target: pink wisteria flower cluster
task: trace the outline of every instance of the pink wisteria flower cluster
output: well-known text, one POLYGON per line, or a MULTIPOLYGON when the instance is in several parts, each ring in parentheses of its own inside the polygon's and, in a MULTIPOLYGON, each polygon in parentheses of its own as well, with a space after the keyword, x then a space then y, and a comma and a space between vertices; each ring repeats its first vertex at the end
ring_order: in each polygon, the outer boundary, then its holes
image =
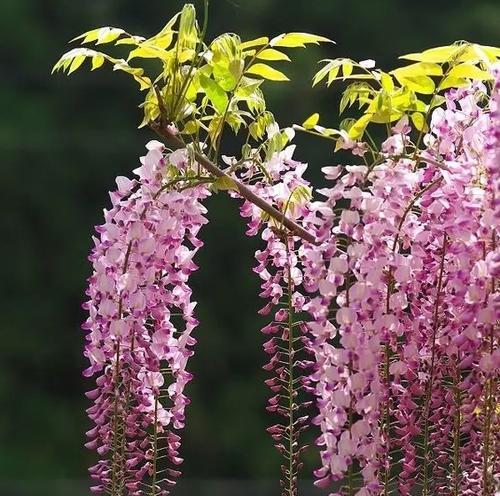
POLYGON ((317 486, 335 488, 330 496, 392 494, 491 495, 499 481, 497 383, 500 360, 498 344, 499 292, 497 281, 500 250, 498 243, 499 153, 498 82, 489 106, 483 84, 447 92, 445 106, 434 111, 422 151, 410 142, 408 120, 402 119, 381 147, 382 160, 372 166, 325 167, 323 171, 331 186, 319 191, 327 200, 311 203, 305 223, 316 232, 319 246, 304 244, 300 252, 306 280, 315 281, 316 294, 304 305, 314 320, 310 325, 316 370, 312 377, 316 386, 322 467, 316 471, 317 486))
POLYGON ((117 177, 118 189, 110 194, 112 207, 104 213, 105 223, 96 228, 98 234, 90 259, 94 267, 87 292, 89 300, 84 306, 90 314, 83 327, 88 332, 85 353, 91 363, 84 375, 96 377, 97 388, 86 394, 94 403, 87 411, 95 426, 87 434, 89 440, 86 446, 97 451, 102 459, 89 471, 96 484, 91 490, 96 493, 141 495, 146 494, 166 495, 179 473, 177 466, 181 463, 179 430, 184 426, 185 408, 189 401, 183 390, 191 378, 186 366, 195 342, 192 332, 198 323, 193 313, 195 305, 189 285, 189 277, 197 267, 192 259, 202 244, 198 237, 199 229, 206 223, 205 210, 201 202, 209 193, 204 185, 189 186, 189 161, 185 150, 164 155, 164 146, 157 142, 150 142, 141 166, 135 170, 136 179, 117 177), (170 181, 165 177, 167 165, 173 165, 183 174, 170 181))
MULTIPOLYGON (((301 442, 301 435, 309 426, 311 398, 306 394, 311 391, 309 373, 312 364, 309 354, 310 344, 307 326, 300 316, 304 309, 305 299, 303 287, 303 278, 297 251, 300 245, 300 239, 286 232, 278 221, 265 221, 261 211, 248 201, 244 201, 240 209, 241 216, 248 219, 248 235, 255 235, 262 225, 266 224, 262 232, 265 248, 256 252, 257 265, 253 268, 262 281, 260 296, 268 302, 258 313, 266 316, 270 315, 272 319, 262 330, 265 340, 263 348, 269 360, 263 367, 271 376, 265 381, 271 392, 266 410, 278 421, 267 429, 284 460, 281 466, 281 484, 283 496, 296 496, 298 491, 298 477, 303 464, 300 457, 307 446, 301 442)), ((292 159, 296 147, 292 145, 275 154, 266 165, 266 175, 259 174, 259 170, 250 164, 243 175, 255 192, 295 220, 301 219, 307 206, 309 194, 309 184, 303 177, 307 165, 292 159)))

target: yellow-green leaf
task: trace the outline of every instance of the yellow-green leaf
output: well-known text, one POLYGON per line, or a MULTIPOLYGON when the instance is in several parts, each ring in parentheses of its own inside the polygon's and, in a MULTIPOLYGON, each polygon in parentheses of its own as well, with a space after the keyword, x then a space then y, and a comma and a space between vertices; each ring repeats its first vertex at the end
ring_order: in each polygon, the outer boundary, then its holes
POLYGON ((103 27, 101 28, 97 28, 89 31, 72 39, 71 42, 76 41, 81 39, 83 44, 92 42, 96 41, 96 44, 102 44, 109 43, 117 39, 122 34, 126 31, 120 28, 108 27, 103 27))
POLYGON ((309 118, 304 121, 302 125, 304 129, 311 129, 318 124, 320 116, 319 113, 313 113, 309 118))
POLYGON ((333 41, 325 37, 317 35, 306 33, 295 32, 291 33, 282 34, 276 37, 271 40, 270 45, 274 47, 285 47, 292 48, 303 47, 307 44, 318 44, 322 42, 329 42, 333 43, 333 41))
POLYGON ((261 46, 267 45, 269 42, 269 38, 267 37, 259 37, 259 38, 245 42, 241 44, 241 49, 244 50, 248 48, 256 47, 261 46))
POLYGON ((453 66, 448 73, 448 77, 455 78, 465 78, 479 80, 493 79, 490 73, 477 67, 476 65, 463 63, 453 66))
POLYGON ((370 121, 372 116, 369 114, 365 114, 352 124, 352 125, 349 129, 348 134, 351 139, 357 140, 361 139, 364 133, 366 128, 370 121))
POLYGON ((277 50, 270 48, 269 48, 257 53, 256 57, 263 60, 276 61, 290 61, 290 58, 285 54, 277 50))
MULTIPOLYGON (((336 78, 340 69, 338 66, 331 69, 328 74, 327 84, 328 88, 333 82, 336 78)), ((350 76, 345 76, 345 78, 348 78, 350 76)))
POLYGON ((394 82, 391 76, 385 72, 381 72, 381 83, 382 87, 386 92, 391 93, 394 91, 394 82))
POLYGON ((344 77, 347 77, 351 75, 352 74, 353 66, 352 62, 348 60, 345 60, 342 64, 342 72, 344 77))
POLYGON ((432 76, 441 76, 443 73, 442 67, 438 63, 424 62, 420 62, 403 67, 398 68, 390 72, 397 77, 418 77, 423 75, 432 76))
POLYGON ((99 68, 103 65, 105 60, 104 56, 100 54, 97 54, 92 57, 92 65, 91 70, 94 70, 99 68))
POLYGON ((435 89, 435 83, 430 77, 425 75, 412 77, 403 77, 395 74, 396 79, 400 82, 401 85, 405 86, 414 91, 418 93, 425 94, 432 94, 435 89))
POLYGON ((130 37, 125 37, 118 40, 117 39, 116 45, 135 45, 137 46, 145 41, 145 38, 144 38, 140 36, 132 36, 130 37))
POLYGON ((200 83, 207 96, 208 97, 219 114, 225 113, 228 103, 228 97, 226 93, 220 86, 217 82, 203 75, 200 75, 200 83))
POLYGON ((198 122, 196 121, 191 120, 187 122, 182 131, 183 134, 194 134, 198 131, 199 127, 200 127, 198 122))
POLYGON ((417 61, 421 62, 438 63, 444 63, 449 61, 453 59, 460 47, 456 45, 452 45, 448 46, 444 46, 432 48, 424 51, 420 53, 414 53, 403 55, 398 58, 402 59, 417 61))
POLYGON ((417 130, 421 131, 422 132, 427 131, 427 123, 425 122, 425 118, 423 114, 418 112, 416 112, 411 114, 411 119, 417 130))
POLYGON ((247 73, 254 74, 262 77, 269 80, 276 81, 289 81, 289 78, 283 73, 273 68, 266 64, 258 63, 251 66, 247 71, 247 73))
POLYGON ((163 50, 153 46, 144 44, 135 49, 130 52, 127 60, 129 61, 135 58, 157 58, 161 60, 168 60, 168 56, 167 52, 163 50))
POLYGON ((447 76, 440 82, 439 86, 439 90, 441 91, 450 88, 456 88, 465 87, 469 85, 469 83, 467 79, 447 76))
POLYGON ((124 31, 123 29, 119 28, 102 28, 98 34, 96 44, 102 44, 109 43, 116 40, 124 31))
POLYGON ((84 55, 78 55, 73 58, 73 59, 70 66, 68 71, 68 75, 69 75, 75 71, 82 65, 85 60, 86 56, 84 55))

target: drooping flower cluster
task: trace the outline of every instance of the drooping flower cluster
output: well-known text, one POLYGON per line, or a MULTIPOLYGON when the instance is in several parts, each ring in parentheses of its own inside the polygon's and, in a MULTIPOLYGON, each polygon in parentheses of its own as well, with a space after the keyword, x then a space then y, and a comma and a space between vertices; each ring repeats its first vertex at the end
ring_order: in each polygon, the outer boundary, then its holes
POLYGON ((332 187, 320 191, 327 200, 311 204, 304 224, 316 233, 318 245, 303 244, 300 252, 305 284, 313 295, 305 307, 315 321, 310 324, 317 371, 313 374, 318 400, 322 466, 317 472, 318 486, 336 488, 336 494, 376 495, 394 493, 408 495, 418 487, 422 495, 493 495, 494 477, 499 473, 495 454, 498 449, 497 381, 500 359, 498 344, 499 295, 498 286, 498 185, 498 92, 491 99, 491 113, 484 103, 485 86, 479 84, 447 93, 445 108, 434 110, 430 130, 424 138, 425 150, 417 150, 411 142, 406 119, 398 123, 380 151, 383 159, 372 166, 325 167, 326 179, 335 181, 332 187))
POLYGON ((179 473, 176 467, 182 461, 179 455, 180 438, 177 431, 184 426, 185 408, 189 401, 183 389, 192 376, 185 368, 195 340, 191 333, 198 323, 193 313, 195 306, 188 283, 190 275, 197 267, 192 258, 203 243, 197 238, 201 226, 206 223, 205 210, 201 202, 209 194, 206 186, 192 181, 187 151, 181 150, 168 155, 160 142, 149 142, 147 155, 141 159, 142 165, 134 171, 139 179, 117 178, 118 189, 111 193, 112 208, 105 211, 105 223, 97 227, 98 234, 90 259, 94 267, 87 292, 89 300, 84 306, 90 314, 83 327, 87 332, 86 356, 90 363, 85 376, 96 376, 97 388, 86 395, 95 403, 87 411, 96 426, 87 433, 89 441, 85 446, 97 451, 102 459, 89 471, 96 484, 91 491, 98 493, 138 496, 145 494, 166 495, 179 473), (174 169, 174 174, 167 175, 169 167, 174 169))
MULTIPOLYGON (((302 275, 297 254, 301 239, 286 231, 277 219, 269 219, 261 234, 266 246, 256 252, 257 265, 254 269, 262 281, 260 296, 267 302, 259 314, 272 316, 272 321, 261 330, 265 337, 264 350, 270 360, 263 367, 271 376, 265 381, 272 394, 265 409, 279 421, 267 429, 275 443, 276 447, 285 460, 281 467, 282 475, 281 483, 283 496, 296 496, 298 492, 298 474, 302 466, 301 455, 306 446, 301 443, 301 435, 309 423, 308 408, 312 403, 305 393, 309 390, 307 372, 311 364, 307 351, 309 344, 307 326, 300 318, 305 302, 302 288, 302 275)), ((260 170, 252 164, 243 171, 242 178, 251 185, 251 189, 289 218, 299 220, 306 211, 309 198, 309 185, 302 176, 308 166, 292 159, 295 146, 290 146, 281 152, 275 153, 265 165, 266 176, 260 175, 260 170)), ((241 215, 248 219, 248 235, 255 235, 266 219, 258 207, 245 200, 241 208, 241 215)))

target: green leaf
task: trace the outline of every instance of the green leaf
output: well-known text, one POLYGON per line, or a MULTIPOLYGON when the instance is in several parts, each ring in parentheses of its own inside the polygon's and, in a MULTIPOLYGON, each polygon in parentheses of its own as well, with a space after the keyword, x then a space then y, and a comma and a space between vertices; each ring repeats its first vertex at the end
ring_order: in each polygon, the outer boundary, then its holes
POLYGON ((285 47, 290 48, 305 47, 306 44, 318 44, 322 42, 328 42, 333 43, 333 41, 325 37, 317 35, 305 33, 295 32, 297 33, 290 33, 282 34, 276 37, 271 40, 270 45, 274 47, 285 47))
POLYGON ((285 54, 277 50, 270 48, 269 48, 257 53, 256 57, 259 59, 273 61, 290 61, 290 58, 285 54))
POLYGON ((185 4, 181 12, 179 23, 178 39, 178 43, 185 47, 194 47, 198 40, 196 24, 196 13, 194 5, 190 4, 185 4))
POLYGON ((144 76, 144 70, 140 68, 135 68, 130 66, 127 62, 123 60, 119 60, 114 64, 113 69, 115 71, 122 71, 131 75, 139 85, 141 91, 152 88, 151 80, 148 77, 144 76))
POLYGON ((319 113, 314 113, 307 119, 303 122, 302 127, 307 130, 313 128, 318 124, 320 116, 319 113))
POLYGON ((276 81, 289 81, 289 78, 283 73, 273 68, 266 64, 258 63, 253 65, 248 69, 247 68, 247 73, 254 74, 262 77, 269 80, 276 81))
POLYGON ((226 93, 217 82, 213 80, 202 74, 200 76, 200 83, 207 96, 219 114, 221 114, 225 112, 228 105, 228 97, 226 93))

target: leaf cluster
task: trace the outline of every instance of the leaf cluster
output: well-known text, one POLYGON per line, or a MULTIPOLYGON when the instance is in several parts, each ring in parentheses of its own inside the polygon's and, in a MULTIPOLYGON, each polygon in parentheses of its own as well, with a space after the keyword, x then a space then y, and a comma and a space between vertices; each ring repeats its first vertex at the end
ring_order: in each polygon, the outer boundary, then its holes
POLYGON ((469 86, 472 81, 489 81, 493 78, 487 68, 500 58, 500 48, 461 41, 448 46, 435 47, 421 52, 404 55, 399 58, 412 63, 386 72, 375 67, 375 62, 370 60, 359 62, 346 58, 328 59, 321 61, 324 65, 313 78, 313 86, 325 81, 329 88, 334 82, 345 81, 349 83, 343 92, 340 104, 340 113, 355 105, 363 113, 355 119, 345 119, 340 126, 340 130, 319 126, 319 114, 314 114, 302 124, 302 128, 328 138, 338 139, 344 130, 351 140, 361 140, 369 124, 379 124, 388 125, 406 116, 418 132, 422 133, 428 130, 428 118, 433 108, 440 105, 445 101, 443 92, 451 88, 460 88, 469 86))
POLYGON ((304 33, 286 33, 273 38, 265 37, 244 41, 234 33, 224 33, 210 42, 205 41, 205 21, 202 28, 197 21, 195 7, 188 3, 156 34, 149 38, 131 34, 120 28, 108 27, 94 29, 75 38, 82 46, 65 53, 55 65, 53 71, 60 71, 70 74, 77 70, 88 60, 92 70, 99 69, 106 64, 117 70, 127 73, 137 82, 144 95, 141 105, 144 115, 140 127, 173 124, 182 139, 195 145, 198 151, 217 157, 222 136, 227 127, 235 133, 245 130, 247 134, 243 151, 246 159, 256 143, 264 146, 265 157, 281 149, 289 142, 286 133, 275 133, 276 124, 273 114, 268 110, 261 86, 264 81, 281 82, 290 80, 276 65, 291 60, 284 50, 330 41, 322 36, 304 33), (116 57, 87 47, 88 44, 102 45, 107 44, 129 52, 123 57, 116 57))

